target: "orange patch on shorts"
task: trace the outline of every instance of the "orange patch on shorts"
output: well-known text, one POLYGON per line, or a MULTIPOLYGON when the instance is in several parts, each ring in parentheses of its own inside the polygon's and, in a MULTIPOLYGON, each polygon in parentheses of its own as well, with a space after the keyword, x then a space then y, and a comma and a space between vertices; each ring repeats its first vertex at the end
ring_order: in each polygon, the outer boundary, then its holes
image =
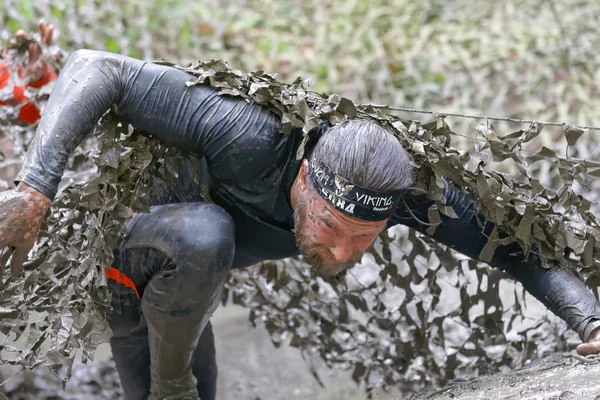
POLYGON ((115 268, 106 266, 106 275, 107 279, 112 280, 116 282, 129 288, 134 291, 139 301, 140 296, 138 291, 133 281, 128 277, 120 271, 115 268))

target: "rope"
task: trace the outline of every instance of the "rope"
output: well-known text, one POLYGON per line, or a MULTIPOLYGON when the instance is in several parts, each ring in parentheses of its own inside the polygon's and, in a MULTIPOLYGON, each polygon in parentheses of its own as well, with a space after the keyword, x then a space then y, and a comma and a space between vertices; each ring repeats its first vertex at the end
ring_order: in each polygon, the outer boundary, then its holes
POLYGON ((447 113, 399 107, 393 107, 388 105, 368 104, 367 106, 379 109, 384 109, 396 111, 401 111, 414 113, 429 114, 443 118, 447 116, 471 119, 482 119, 500 121, 504 121, 525 124, 530 124, 534 123, 551 126, 559 126, 563 127, 568 126, 585 130, 593 130, 600 131, 600 127, 577 125, 573 125, 565 123, 529 120, 525 120, 505 117, 496 117, 471 115, 455 113, 447 113))

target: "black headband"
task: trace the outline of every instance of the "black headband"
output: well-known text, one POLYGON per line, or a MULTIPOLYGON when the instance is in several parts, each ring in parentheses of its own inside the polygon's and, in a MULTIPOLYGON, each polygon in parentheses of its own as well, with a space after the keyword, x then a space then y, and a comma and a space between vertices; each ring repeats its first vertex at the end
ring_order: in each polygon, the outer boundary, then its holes
POLYGON ((381 221, 391 217, 394 212, 395 206, 405 192, 405 189, 387 193, 382 193, 373 191, 354 184, 342 177, 334 173, 325 163, 320 160, 313 160, 310 164, 310 170, 309 174, 314 185, 320 195, 337 209, 350 216, 361 220, 372 221, 381 221))

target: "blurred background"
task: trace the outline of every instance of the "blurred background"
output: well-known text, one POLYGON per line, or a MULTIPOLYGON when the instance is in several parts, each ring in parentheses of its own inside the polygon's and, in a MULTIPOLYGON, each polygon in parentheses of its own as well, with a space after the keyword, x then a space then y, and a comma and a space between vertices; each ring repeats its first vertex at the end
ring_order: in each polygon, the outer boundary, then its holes
MULTIPOLYGON (((184 65, 193 60, 223 59, 242 71, 262 70, 279 74, 282 81, 291 82, 298 76, 311 79, 315 91, 339 94, 359 103, 375 103, 445 112, 564 122, 582 125, 599 125, 600 95, 600 35, 596 26, 600 16, 600 2, 569 0, 509 0, 501 2, 482 0, 381 0, 250 0, 246 1, 114 0, 0 0, 0 42, 5 43, 20 29, 33 32, 40 17, 56 27, 55 43, 68 53, 83 48, 113 52, 148 60, 164 59, 184 65)), ((352 371, 331 371, 315 358, 315 367, 326 387, 320 387, 296 349, 284 346, 275 351, 264 328, 251 329, 247 321, 248 309, 230 305, 218 311, 214 322, 220 365, 220 399, 340 399, 365 398, 364 385, 359 386, 351 380, 352 371)), ((98 354, 98 364, 77 371, 63 393, 54 379, 43 374, 31 375, 21 374, 4 386, 6 391, 19 392, 23 398, 118 398, 119 388, 109 361, 111 355, 104 346, 98 354)), ((527 306, 520 327, 530 327, 543 319, 547 342, 563 337, 563 351, 578 340, 529 296, 524 299, 518 286, 502 281, 500 293, 507 310, 514 306, 516 297, 527 306)), ((587 131, 568 155, 599 161, 600 145, 597 131, 587 131)), ((539 136, 535 146, 567 151, 561 129, 549 127, 539 136)), ((455 132, 473 138, 476 126, 487 121, 449 117, 447 121, 455 132)), ((497 132, 508 133, 526 126, 493 122, 497 132)), ((553 170, 549 165, 540 171, 542 179, 551 183, 553 170)), ((534 358, 557 349, 555 345, 526 354, 534 358)), ((404 390, 423 388, 423 375, 414 375, 419 384, 402 386, 404 390)), ((434 119, 426 115, 404 113, 403 117, 424 121, 434 119)), ((467 362, 467 371, 486 372, 485 366, 467 362)), ((468 151, 471 141, 457 137, 455 145, 468 151)), ((376 392, 376 398, 399 398, 399 393, 376 392)), ((356 273, 368 275, 368 266, 356 273)), ((11 370, 1 372, 5 380, 11 370)))
POLYGON ((223 58, 242 71, 261 70, 279 73, 283 81, 290 81, 299 76, 312 79, 314 90, 338 93, 360 103, 373 102, 464 113, 497 114, 520 118, 567 121, 574 124, 591 124, 598 113, 598 36, 596 23, 600 8, 595 2, 574 0, 508 1, 460 0, 449 2, 438 0, 407 1, 329 0, 259 0, 237 1, 206 0, 191 2, 174 0, 122 1, 2 0, 2 39, 6 40, 18 29, 33 29, 39 17, 56 26, 56 42, 64 49, 70 51, 81 48, 104 50, 150 60, 162 58, 182 64, 199 59, 223 58))
MULTIPOLYGON (((6 42, 17 29, 32 30, 40 17, 56 26, 55 42, 68 51, 83 48, 108 51, 148 60, 164 59, 184 65, 191 60, 221 58, 242 71, 262 70, 278 74, 284 82, 300 76, 311 79, 315 91, 334 92, 360 103, 374 103, 468 114, 509 116, 515 118, 565 122, 578 125, 591 125, 598 114, 599 38, 595 22, 600 13, 600 4, 582 0, 511 0, 500 2, 458 0, 450 2, 439 0, 347 0, 256 0, 238 1, 206 0, 190 2, 175 0, 122 1, 60 0, 1 0, 2 25, 0 39, 6 42)), ((470 135, 479 121, 449 118, 449 122, 455 131, 470 135)), ((552 135, 546 134, 542 144, 550 147, 557 146, 552 135)), ((584 143, 578 152, 598 152, 584 143)))

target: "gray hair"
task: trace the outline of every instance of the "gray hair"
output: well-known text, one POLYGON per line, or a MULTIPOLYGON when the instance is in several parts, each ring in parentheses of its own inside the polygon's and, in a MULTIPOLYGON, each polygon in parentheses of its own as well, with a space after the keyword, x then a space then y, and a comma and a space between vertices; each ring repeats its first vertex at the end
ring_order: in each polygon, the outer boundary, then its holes
POLYGON ((414 178, 410 157, 399 141, 389 130, 373 121, 357 119, 351 119, 335 125, 324 132, 316 144, 310 156, 310 160, 320 159, 335 173, 355 184, 379 192, 388 192, 407 188, 412 185, 414 178))

